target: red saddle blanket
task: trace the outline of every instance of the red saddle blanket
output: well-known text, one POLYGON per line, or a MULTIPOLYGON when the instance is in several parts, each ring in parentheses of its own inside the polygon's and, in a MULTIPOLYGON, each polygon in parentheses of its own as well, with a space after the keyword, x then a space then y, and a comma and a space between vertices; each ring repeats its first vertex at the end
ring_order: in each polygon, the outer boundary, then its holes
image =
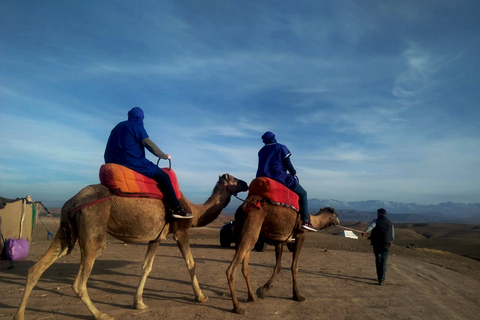
MULTIPOLYGON (((126 196, 131 196, 135 194, 139 196, 146 195, 155 195, 162 200, 163 194, 158 187, 156 181, 141 174, 133 170, 118 164, 109 163, 101 166, 99 174, 100 182, 111 190, 118 190, 122 193, 126 193, 126 196)), ((172 183, 177 199, 181 199, 181 194, 175 172, 173 170, 166 168, 161 169, 168 174, 172 183)))
POLYGON ((267 198, 274 202, 276 202, 289 205, 293 207, 298 211, 299 205, 299 197, 297 194, 281 183, 269 178, 265 177, 260 177, 253 179, 249 186, 249 195, 258 195, 264 198, 267 198))

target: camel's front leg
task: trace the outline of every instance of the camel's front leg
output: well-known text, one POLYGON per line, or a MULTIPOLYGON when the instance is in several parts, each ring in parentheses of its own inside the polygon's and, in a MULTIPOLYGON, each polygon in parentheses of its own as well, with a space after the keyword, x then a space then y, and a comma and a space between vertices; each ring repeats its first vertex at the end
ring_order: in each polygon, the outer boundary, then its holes
POLYGON ((198 283, 196 276, 194 259, 191 253, 188 236, 188 232, 182 232, 174 235, 174 238, 177 242, 177 244, 185 260, 186 265, 191 277, 192 285, 195 296, 196 302, 204 302, 208 300, 208 297, 203 294, 198 283))
POLYGON ((296 237, 295 248, 293 254, 292 264, 291 269, 292 274, 293 290, 293 299, 296 301, 305 301, 305 297, 301 296, 298 289, 297 280, 297 276, 299 268, 298 260, 299 260, 300 253, 304 243, 305 239, 305 233, 298 233, 300 234, 296 234, 295 239, 296 237))
POLYGON ((270 279, 263 286, 258 288, 257 291, 257 296, 262 299, 264 299, 266 295, 266 294, 270 289, 275 278, 281 271, 281 262, 283 251, 284 244, 282 243, 276 243, 275 246, 276 264, 274 268, 274 271, 270 279))
POLYGON ((148 276, 151 271, 156 251, 159 245, 159 241, 151 241, 149 243, 147 251, 142 268, 141 279, 139 285, 135 294, 134 299, 133 308, 141 310, 149 307, 143 302, 143 293, 146 280, 148 276))
POLYGON ((14 318, 16 320, 23 320, 27 301, 32 291, 39 279, 46 269, 52 265, 58 258, 66 254, 67 248, 67 244, 63 237, 63 232, 60 228, 55 238, 50 247, 47 251, 37 263, 28 270, 28 274, 24 294, 17 312, 14 318))

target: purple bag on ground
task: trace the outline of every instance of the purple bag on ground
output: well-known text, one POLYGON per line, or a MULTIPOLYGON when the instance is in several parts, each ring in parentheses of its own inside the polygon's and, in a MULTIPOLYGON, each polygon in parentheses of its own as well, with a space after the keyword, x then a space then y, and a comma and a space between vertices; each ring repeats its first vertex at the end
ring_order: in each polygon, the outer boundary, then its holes
POLYGON ((21 238, 17 240, 12 239, 14 238, 9 238, 6 242, 7 246, 6 251, 7 249, 7 256, 12 260, 19 260, 27 258, 29 250, 29 242, 26 240, 21 238))

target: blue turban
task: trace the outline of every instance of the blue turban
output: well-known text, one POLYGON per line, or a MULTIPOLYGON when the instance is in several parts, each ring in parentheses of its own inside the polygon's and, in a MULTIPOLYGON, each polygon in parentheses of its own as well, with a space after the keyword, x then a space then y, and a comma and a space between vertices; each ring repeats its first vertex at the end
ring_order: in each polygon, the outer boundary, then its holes
POLYGON ((269 130, 262 135, 262 139, 265 144, 275 143, 277 142, 275 138, 275 134, 269 130))
POLYGON ((142 109, 138 107, 133 107, 128 113, 128 120, 139 123, 142 123, 143 125, 144 114, 142 109))

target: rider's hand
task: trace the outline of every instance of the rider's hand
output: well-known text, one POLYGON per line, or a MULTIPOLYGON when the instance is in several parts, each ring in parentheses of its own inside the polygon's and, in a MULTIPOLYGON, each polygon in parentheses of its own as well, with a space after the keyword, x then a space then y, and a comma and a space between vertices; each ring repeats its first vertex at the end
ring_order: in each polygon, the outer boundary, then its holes
POLYGON ((170 154, 166 154, 167 158, 167 160, 171 160, 171 155, 170 154))

